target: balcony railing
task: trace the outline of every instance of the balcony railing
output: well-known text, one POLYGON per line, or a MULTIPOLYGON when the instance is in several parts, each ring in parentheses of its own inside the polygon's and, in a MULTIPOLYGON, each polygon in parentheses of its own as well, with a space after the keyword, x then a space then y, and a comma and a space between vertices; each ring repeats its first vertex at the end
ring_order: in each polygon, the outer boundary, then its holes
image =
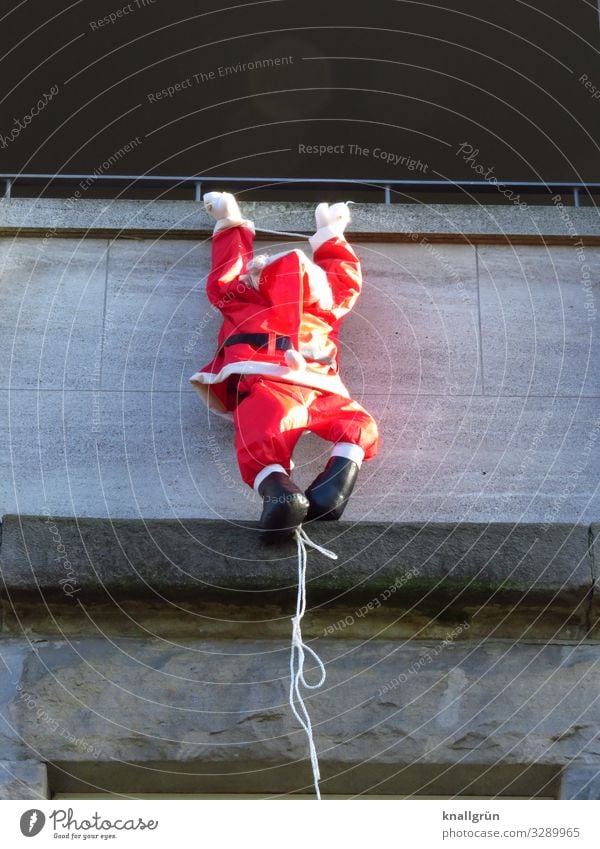
MULTIPOLYGON (((418 194, 435 192, 462 197, 483 194, 498 193, 497 185, 485 180, 456 180, 382 179, 259 177, 138 175, 83 174, 4 173, 0 177, 4 184, 4 198, 10 198, 14 188, 43 188, 45 196, 50 197, 55 186, 74 186, 85 182, 86 189, 101 186, 113 189, 156 188, 157 192, 176 189, 189 188, 191 196, 196 201, 200 201, 204 191, 227 186, 234 190, 248 189, 257 190, 264 189, 281 191, 282 195, 292 187, 296 189, 329 189, 342 186, 361 191, 381 191, 383 202, 389 205, 392 201, 392 192, 418 194)), ((600 182, 528 181, 508 181, 498 181, 499 185, 517 194, 533 195, 572 194, 573 206, 579 207, 581 195, 586 194, 591 198, 600 193, 600 182)))

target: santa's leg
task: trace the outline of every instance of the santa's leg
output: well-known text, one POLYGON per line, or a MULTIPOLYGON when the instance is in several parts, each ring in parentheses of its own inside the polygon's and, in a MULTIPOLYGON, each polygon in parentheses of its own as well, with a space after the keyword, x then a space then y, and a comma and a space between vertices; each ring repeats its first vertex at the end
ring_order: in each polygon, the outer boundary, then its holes
POLYGON ((371 415, 357 402, 329 393, 323 393, 310 407, 308 429, 318 435, 335 443, 325 468, 305 491, 310 504, 306 520, 336 520, 340 518, 354 488, 363 459, 369 460, 377 453, 379 441, 377 425, 371 415))
POLYGON ((265 539, 276 541, 289 537, 305 518, 309 505, 307 498, 290 478, 291 459, 296 443, 306 427, 308 418, 308 406, 315 396, 315 391, 283 382, 252 376, 241 379, 238 389, 241 394, 248 393, 233 411, 236 430, 235 445, 241 476, 264 500, 260 524, 265 539))

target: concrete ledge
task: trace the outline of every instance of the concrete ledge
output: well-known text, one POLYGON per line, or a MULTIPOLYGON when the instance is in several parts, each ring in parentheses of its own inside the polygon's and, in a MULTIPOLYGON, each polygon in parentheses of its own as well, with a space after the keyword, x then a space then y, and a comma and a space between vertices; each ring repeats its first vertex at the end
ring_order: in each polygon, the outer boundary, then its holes
MULTIPOLYGON (((600 245, 600 218, 596 209, 568 207, 568 199, 562 215, 555 205, 516 208, 512 205, 408 204, 356 204, 349 235, 356 242, 375 240, 411 241, 411 235, 427 237, 430 241, 541 244, 572 244, 574 236, 581 237, 583 244, 600 245)), ((204 211, 202 204, 188 201, 75 200, 15 198, 0 200, 0 235, 84 236, 113 238, 122 235, 141 238, 208 238, 212 232, 213 221, 204 211)), ((314 203, 267 203, 243 202, 244 216, 254 220, 258 227, 311 234, 314 230, 314 203)), ((274 239, 259 234, 258 238, 274 239)))
MULTIPOLYGON (((326 776, 343 765, 429 764, 433 765, 530 764, 597 767, 600 754, 597 737, 600 715, 598 695, 598 645, 548 645, 495 641, 452 641, 443 642, 349 641, 343 644, 327 638, 310 642, 326 664, 327 680, 321 690, 306 693, 320 759, 326 776)), ((296 762, 300 781, 311 783, 304 732, 298 727, 288 706, 289 640, 198 640, 185 647, 154 639, 108 639, 98 638, 38 642, 27 654, 8 713, 23 740, 44 762, 156 762, 201 763, 201 773, 219 773, 225 763, 245 771, 296 762)), ((307 680, 315 674, 308 662, 307 680)))
POLYGON ((13 762, 2 760, 0 764, 0 800, 49 799, 47 769, 45 764, 34 761, 19 761, 13 762))
MULTIPOLYGON (((273 548, 261 542, 255 525, 206 520, 125 520, 58 518, 7 515, 3 518, 0 564, 4 595, 13 603, 40 598, 88 602, 92 600, 157 599, 166 602, 195 599, 256 605, 271 604, 295 594, 297 559, 294 542, 273 548)), ((588 603, 592 588, 592 561, 589 529, 582 525, 451 524, 353 523, 321 523, 308 529, 314 540, 339 554, 335 563, 312 551, 309 558, 309 589, 311 604, 367 600, 390 589, 385 604, 416 605, 426 610, 477 603, 513 604, 525 598, 529 608, 588 603)))

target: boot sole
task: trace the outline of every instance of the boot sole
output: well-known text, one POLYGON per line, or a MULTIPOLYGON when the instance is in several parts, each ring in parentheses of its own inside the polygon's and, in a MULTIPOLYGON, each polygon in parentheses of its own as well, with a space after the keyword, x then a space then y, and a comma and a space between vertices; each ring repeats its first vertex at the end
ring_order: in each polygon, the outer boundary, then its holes
POLYGON ((343 505, 342 509, 336 507, 327 509, 327 508, 322 509, 315 507, 314 508, 311 502, 311 507, 310 507, 306 517, 306 521, 336 521, 340 519, 346 504, 343 505))

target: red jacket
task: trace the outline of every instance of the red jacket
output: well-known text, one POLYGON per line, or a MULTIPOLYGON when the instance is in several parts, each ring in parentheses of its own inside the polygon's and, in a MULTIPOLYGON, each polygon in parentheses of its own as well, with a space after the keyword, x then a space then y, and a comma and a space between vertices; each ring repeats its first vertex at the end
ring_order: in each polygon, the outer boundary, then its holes
POLYGON ((230 415, 236 404, 236 387, 238 376, 244 374, 260 374, 350 397, 338 373, 338 335, 343 318, 352 308, 360 293, 362 281, 359 259, 343 237, 331 238, 316 248, 312 263, 301 250, 294 250, 271 257, 260 274, 260 286, 257 290, 248 284, 248 266, 252 269, 254 235, 248 227, 238 226, 216 232, 212 241, 212 268, 207 281, 207 295, 212 304, 220 310, 224 319, 218 337, 218 350, 213 359, 189 379, 211 409, 220 414, 230 415), (286 360, 286 352, 275 347, 277 335, 290 337, 294 350, 301 352, 307 362, 304 370, 291 369, 286 360), (269 346, 260 348, 244 342, 227 346, 223 344, 228 338, 241 333, 269 334, 269 346))

